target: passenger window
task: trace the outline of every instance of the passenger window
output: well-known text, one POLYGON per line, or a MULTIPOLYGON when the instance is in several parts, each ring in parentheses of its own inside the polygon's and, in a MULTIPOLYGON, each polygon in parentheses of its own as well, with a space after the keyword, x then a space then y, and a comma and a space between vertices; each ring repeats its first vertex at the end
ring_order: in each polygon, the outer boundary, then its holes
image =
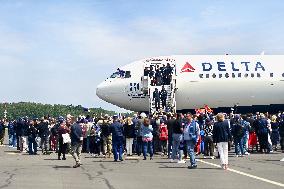
POLYGON ((229 74, 227 72, 225 75, 226 78, 229 78, 229 74))
POLYGON ((131 78, 131 72, 130 71, 126 71, 125 76, 125 78, 131 78))

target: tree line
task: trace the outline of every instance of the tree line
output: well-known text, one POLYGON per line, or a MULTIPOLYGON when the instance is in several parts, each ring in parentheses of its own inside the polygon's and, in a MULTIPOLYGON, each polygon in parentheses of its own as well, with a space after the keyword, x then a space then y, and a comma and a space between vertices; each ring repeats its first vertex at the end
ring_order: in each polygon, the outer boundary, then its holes
POLYGON ((18 119, 18 118, 27 116, 32 119, 36 118, 40 118, 44 116, 48 116, 56 118, 60 116, 65 116, 68 114, 70 114, 74 116, 85 115, 89 115, 99 117, 106 114, 111 115, 113 115, 117 113, 115 111, 111 111, 105 110, 101 108, 93 108, 87 109, 80 105, 76 106, 72 105, 67 105, 53 104, 55 105, 29 102, 20 102, 18 103, 0 103, 0 118, 4 118, 4 112, 6 109, 7 113, 7 119, 9 120, 13 120, 18 119))

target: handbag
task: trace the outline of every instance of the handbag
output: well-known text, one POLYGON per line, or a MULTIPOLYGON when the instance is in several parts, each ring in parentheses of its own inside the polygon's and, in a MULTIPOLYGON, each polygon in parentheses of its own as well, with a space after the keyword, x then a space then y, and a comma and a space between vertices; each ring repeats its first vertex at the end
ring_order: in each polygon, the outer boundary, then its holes
POLYGON ((66 144, 67 143, 71 143, 71 139, 69 134, 67 132, 66 134, 62 134, 63 139, 63 143, 66 144))

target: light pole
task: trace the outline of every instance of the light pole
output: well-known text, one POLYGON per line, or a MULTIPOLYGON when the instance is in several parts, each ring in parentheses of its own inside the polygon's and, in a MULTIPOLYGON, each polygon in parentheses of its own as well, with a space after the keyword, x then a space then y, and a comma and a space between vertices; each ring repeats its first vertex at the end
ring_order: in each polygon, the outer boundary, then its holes
POLYGON ((7 113, 8 113, 6 109, 5 108, 4 115, 4 117, 5 121, 7 117, 7 113))
POLYGON ((7 109, 7 105, 8 104, 4 103, 4 122, 8 121, 7 120, 7 112, 8 114, 7 109))

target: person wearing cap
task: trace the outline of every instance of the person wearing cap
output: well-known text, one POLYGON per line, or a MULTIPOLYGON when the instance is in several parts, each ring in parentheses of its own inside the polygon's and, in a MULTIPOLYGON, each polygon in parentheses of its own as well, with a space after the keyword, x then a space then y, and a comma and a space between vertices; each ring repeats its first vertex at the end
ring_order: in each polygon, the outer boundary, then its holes
POLYGON ((81 155, 83 139, 83 135, 82 128, 79 124, 79 123, 83 124, 85 122, 82 120, 77 123, 75 122, 74 124, 74 117, 72 117, 70 121, 71 127, 71 131, 70 135, 71 139, 71 154, 73 157, 76 163, 73 167, 74 168, 80 167, 81 163, 81 158, 80 160, 81 155))
POLYGON ((110 126, 110 130, 112 134, 112 141, 113 147, 114 161, 117 162, 118 160, 123 161, 122 155, 123 153, 123 144, 124 140, 123 133, 123 125, 120 123, 117 115, 113 116, 113 122, 110 126))

